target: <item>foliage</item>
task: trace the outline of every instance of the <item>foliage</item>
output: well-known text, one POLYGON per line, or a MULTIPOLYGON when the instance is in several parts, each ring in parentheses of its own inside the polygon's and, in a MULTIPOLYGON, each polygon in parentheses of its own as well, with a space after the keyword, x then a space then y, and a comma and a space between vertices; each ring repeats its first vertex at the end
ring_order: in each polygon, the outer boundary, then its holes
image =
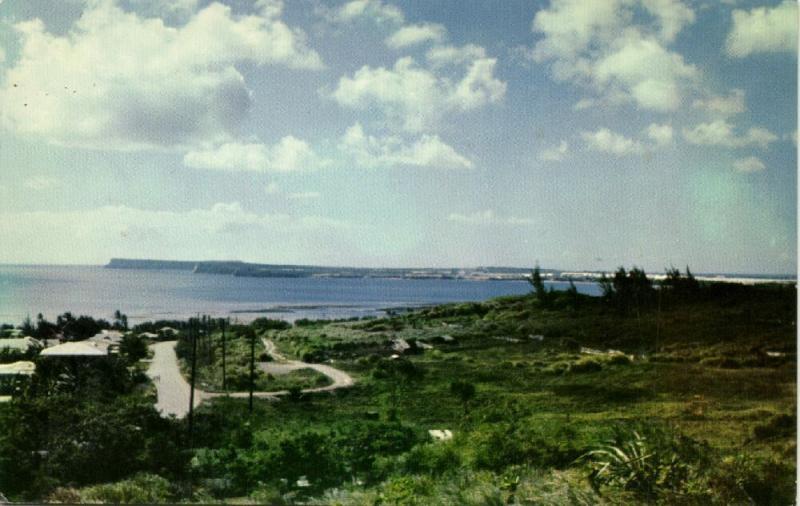
POLYGON ((650 427, 645 436, 636 430, 629 432, 625 429, 619 430, 611 441, 582 455, 581 460, 588 461, 591 472, 589 478, 593 486, 598 489, 602 486, 614 487, 633 492, 643 498, 652 500, 665 493, 679 491, 685 488, 687 482, 695 477, 703 467, 707 452, 705 448, 686 437, 663 429, 650 427))
POLYGON ((138 473, 131 478, 119 482, 97 485, 85 488, 80 493, 83 502, 97 502, 119 504, 153 504, 173 502, 173 496, 170 482, 164 478, 154 474, 138 473))

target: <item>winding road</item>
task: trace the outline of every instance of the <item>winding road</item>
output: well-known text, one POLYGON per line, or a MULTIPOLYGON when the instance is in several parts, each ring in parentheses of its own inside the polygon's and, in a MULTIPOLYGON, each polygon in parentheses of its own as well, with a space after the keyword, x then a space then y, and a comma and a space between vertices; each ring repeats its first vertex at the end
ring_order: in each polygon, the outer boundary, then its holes
MULTIPOLYGON (((156 387, 157 393, 156 409, 164 416, 186 417, 189 409, 190 385, 181 374, 175 350, 176 341, 166 341, 151 345, 154 355, 147 372, 156 387)), ((272 340, 262 339, 267 352, 276 361, 259 364, 262 369, 276 373, 279 369, 284 373, 303 368, 311 368, 331 378, 332 383, 328 386, 303 389, 303 393, 332 391, 354 385, 354 381, 350 375, 345 372, 327 365, 309 363, 287 359, 277 352, 272 340)), ((196 407, 205 400, 217 397, 247 398, 250 392, 205 392, 195 387, 194 407, 196 407)), ((254 392, 254 397, 272 399, 288 394, 286 390, 268 392, 254 392)))

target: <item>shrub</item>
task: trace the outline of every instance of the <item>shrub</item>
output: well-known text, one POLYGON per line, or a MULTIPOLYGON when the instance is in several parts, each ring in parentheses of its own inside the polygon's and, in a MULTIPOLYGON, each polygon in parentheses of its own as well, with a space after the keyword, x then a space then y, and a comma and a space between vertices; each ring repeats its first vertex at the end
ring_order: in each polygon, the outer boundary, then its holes
POLYGON ((577 361, 570 364, 567 370, 571 373, 587 373, 596 372, 602 370, 602 366, 600 362, 592 358, 582 358, 577 361))
POLYGON ((170 484, 167 480, 157 475, 141 473, 129 479, 114 483, 97 485, 84 489, 82 495, 86 500, 118 504, 144 504, 163 503, 171 501, 170 484))

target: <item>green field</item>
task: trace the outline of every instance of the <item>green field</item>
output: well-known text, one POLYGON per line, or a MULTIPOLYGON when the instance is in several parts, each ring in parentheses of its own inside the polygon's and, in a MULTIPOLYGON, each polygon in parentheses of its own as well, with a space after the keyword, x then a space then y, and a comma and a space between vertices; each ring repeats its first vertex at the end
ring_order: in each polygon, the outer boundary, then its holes
MULTIPOLYGON (((356 386, 332 392, 289 397, 278 402, 258 401, 251 415, 244 399, 215 399, 195 411, 192 451, 178 445, 170 455, 169 466, 140 452, 127 471, 100 485, 58 467, 56 472, 32 465, 26 477, 37 486, 19 490, 15 497, 145 502, 175 500, 253 502, 272 504, 788 504, 794 502, 796 438, 796 287, 720 285, 632 292, 632 297, 588 298, 571 292, 440 306, 383 319, 331 322, 307 322, 287 328, 251 327, 258 337, 269 337, 287 357, 326 363, 349 372, 356 386), (428 434, 430 429, 451 430, 453 439, 435 442, 428 434), (395 349, 399 339, 411 346, 402 354, 395 349)), ((141 445, 170 431, 185 435, 186 421, 151 422, 153 433, 142 436, 141 445)), ((230 342, 235 367, 244 367, 250 348, 230 342)), ((201 379, 213 385, 218 358, 213 351, 201 379)), ((26 414, 30 407, 16 400, 4 413, 26 414)), ((0 450, 20 443, 12 437, 0 436, 0 450)), ((45 401, 34 399, 40 411, 50 409, 45 401)), ((218 333, 211 333, 210 346, 217 347, 218 333)), ((133 390, 126 395, 133 400, 145 395, 133 390)), ((12 429, 16 421, 7 416, 1 420, 12 429)))

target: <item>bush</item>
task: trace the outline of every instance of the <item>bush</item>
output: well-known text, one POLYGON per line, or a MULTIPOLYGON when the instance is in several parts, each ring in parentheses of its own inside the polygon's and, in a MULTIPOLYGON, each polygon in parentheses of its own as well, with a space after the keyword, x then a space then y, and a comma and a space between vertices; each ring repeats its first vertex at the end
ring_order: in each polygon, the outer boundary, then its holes
POLYGON ((422 444, 415 446, 406 454, 400 460, 400 466, 403 473, 408 474, 422 474, 439 475, 459 469, 462 465, 462 458, 452 441, 422 444))
POLYGON ((570 364, 567 370, 571 373, 586 373, 597 372, 602 370, 602 366, 600 362, 592 358, 582 358, 577 361, 570 364))
POLYGON ((796 422, 796 417, 793 412, 791 415, 785 414, 776 415, 766 422, 755 426, 753 430, 753 435, 756 440, 767 440, 795 436, 797 427, 796 422))
POLYGON ((97 485, 84 489, 81 494, 83 500, 117 504, 150 504, 171 502, 170 482, 157 475, 140 473, 129 479, 114 483, 97 485))

